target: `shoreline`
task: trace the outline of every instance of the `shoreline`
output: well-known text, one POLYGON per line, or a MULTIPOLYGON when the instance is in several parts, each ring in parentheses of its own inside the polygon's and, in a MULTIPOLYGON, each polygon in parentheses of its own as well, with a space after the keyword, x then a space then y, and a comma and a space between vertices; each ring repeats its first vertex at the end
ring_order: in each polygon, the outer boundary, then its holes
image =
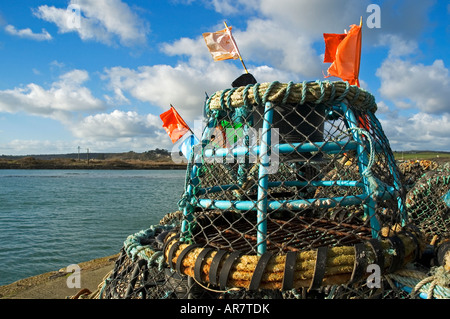
POLYGON ((67 285, 67 278, 72 273, 67 273, 65 268, 18 280, 10 284, 0 286, 0 299, 69 299, 83 290, 87 289, 91 292, 95 292, 103 282, 105 278, 114 268, 115 263, 120 253, 88 261, 77 264, 81 268, 80 272, 81 288, 69 288, 67 285))

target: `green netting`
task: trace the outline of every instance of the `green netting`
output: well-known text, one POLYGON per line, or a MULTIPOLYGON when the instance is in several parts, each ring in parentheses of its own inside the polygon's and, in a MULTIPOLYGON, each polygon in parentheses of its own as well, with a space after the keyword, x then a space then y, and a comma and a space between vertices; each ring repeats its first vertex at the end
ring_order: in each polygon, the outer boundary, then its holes
POLYGON ((427 172, 418 179, 407 195, 406 199, 406 203, 408 214, 412 222, 418 226, 429 242, 436 236, 442 239, 450 237, 450 208, 443 198, 450 192, 450 171, 444 168, 427 172))

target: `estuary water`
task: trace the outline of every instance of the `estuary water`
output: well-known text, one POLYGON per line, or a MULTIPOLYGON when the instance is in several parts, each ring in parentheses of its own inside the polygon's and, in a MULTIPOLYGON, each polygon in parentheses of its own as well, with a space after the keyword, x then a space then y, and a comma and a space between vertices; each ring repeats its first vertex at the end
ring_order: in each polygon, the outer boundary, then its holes
POLYGON ((74 264, 118 253, 128 235, 133 234, 158 223, 164 215, 178 209, 178 202, 183 192, 185 174, 185 170, 0 170, 0 285, 5 285, 24 278, 59 269, 74 264))

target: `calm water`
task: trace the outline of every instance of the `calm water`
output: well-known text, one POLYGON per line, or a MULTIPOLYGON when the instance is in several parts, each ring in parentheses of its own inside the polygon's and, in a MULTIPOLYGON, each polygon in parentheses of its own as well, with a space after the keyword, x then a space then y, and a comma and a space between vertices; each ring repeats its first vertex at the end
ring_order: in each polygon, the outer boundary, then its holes
POLYGON ((114 254, 119 252, 127 236, 155 224, 167 213, 177 211, 177 203, 183 192, 185 170, 128 170, 124 171, 106 170, 0 170, 0 285, 8 284, 20 279, 59 269, 68 265, 114 254))

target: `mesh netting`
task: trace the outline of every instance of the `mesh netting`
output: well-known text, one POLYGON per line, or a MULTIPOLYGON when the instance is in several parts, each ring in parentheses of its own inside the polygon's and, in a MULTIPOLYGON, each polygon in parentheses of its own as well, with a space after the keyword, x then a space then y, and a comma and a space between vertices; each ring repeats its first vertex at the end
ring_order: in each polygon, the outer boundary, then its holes
POLYGON ((375 115, 376 106, 371 95, 366 91, 340 83, 318 82, 295 84, 275 83, 217 92, 207 103, 208 124, 203 132, 202 143, 193 155, 183 200, 184 218, 181 231, 183 240, 230 251, 240 251, 246 254, 261 254, 269 250, 275 254, 313 249, 323 246, 340 246, 353 245, 380 235, 383 228, 405 223, 404 192, 389 144, 375 115))
POLYGON ((450 170, 446 167, 442 167, 425 173, 418 179, 407 195, 406 201, 406 205, 409 217, 412 222, 418 226, 428 242, 431 242, 435 236, 441 239, 450 237, 450 170))
POLYGON ((424 249, 420 231, 410 223, 405 201, 406 191, 387 139, 375 115, 376 105, 373 96, 366 91, 345 82, 261 83, 216 92, 205 104, 206 124, 199 144, 194 147, 186 172, 185 190, 179 203, 180 211, 166 214, 160 226, 130 237, 112 275, 103 289, 103 298, 397 298, 405 298, 405 294, 385 276, 378 289, 366 288, 367 265, 378 264, 383 276, 392 273, 417 260, 424 249))

